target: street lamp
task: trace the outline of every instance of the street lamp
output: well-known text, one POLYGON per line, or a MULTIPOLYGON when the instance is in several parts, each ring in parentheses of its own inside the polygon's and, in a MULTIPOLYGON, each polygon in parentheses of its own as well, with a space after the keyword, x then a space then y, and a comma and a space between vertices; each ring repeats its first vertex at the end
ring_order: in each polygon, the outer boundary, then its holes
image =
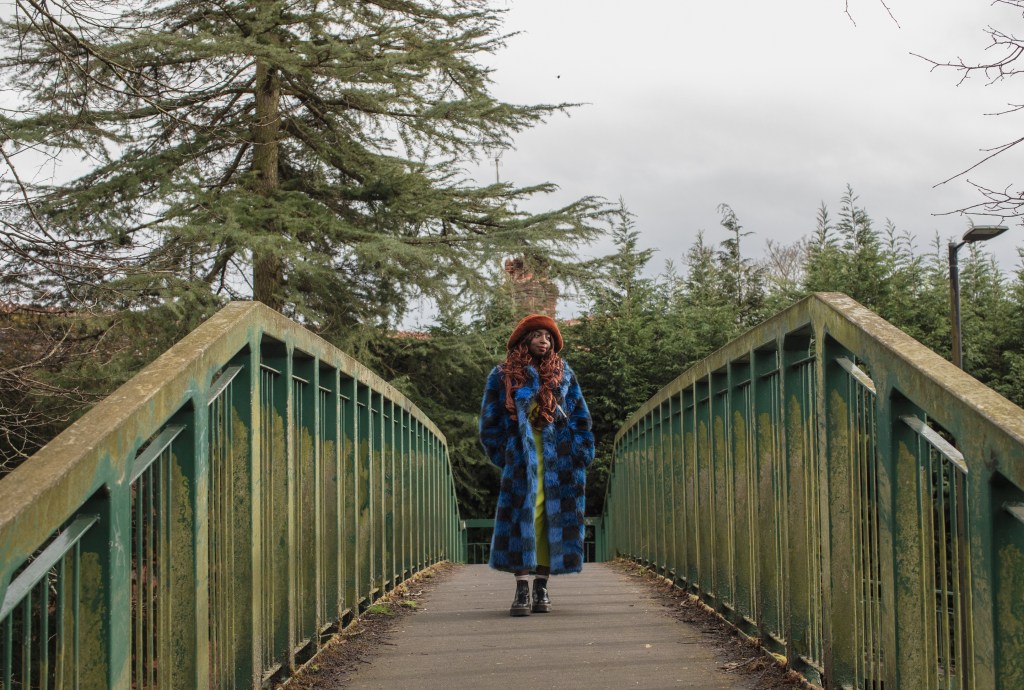
POLYGON ((978 225, 970 228, 963 236, 960 242, 949 242, 948 248, 950 283, 951 314, 952 334, 952 361, 959 368, 963 368, 960 307, 960 293, 957 254, 960 248, 967 244, 989 240, 1005 232, 1009 228, 999 225, 978 225))

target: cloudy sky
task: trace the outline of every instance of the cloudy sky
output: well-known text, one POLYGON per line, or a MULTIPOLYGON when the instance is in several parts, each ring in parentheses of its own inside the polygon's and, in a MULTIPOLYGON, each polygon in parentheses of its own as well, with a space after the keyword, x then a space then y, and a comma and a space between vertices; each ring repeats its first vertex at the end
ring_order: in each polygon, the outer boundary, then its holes
MULTIPOLYGON (((494 0, 507 11, 506 29, 519 32, 493 60, 496 96, 518 103, 578 102, 586 104, 519 137, 515 150, 504 153, 497 170, 502 179, 524 184, 552 180, 562 189, 537 205, 546 207, 589 194, 624 200, 636 217, 643 245, 658 250, 651 271, 660 273, 665 259, 679 259, 702 228, 712 240, 724 239, 716 206, 728 202, 749 232, 749 254, 761 256, 767 238, 788 244, 813 231, 816 209, 824 201, 835 216, 847 182, 880 227, 887 219, 916 236, 922 252, 938 232, 945 242, 968 228, 967 217, 934 215, 978 202, 978 193, 964 180, 933 186, 980 160, 983 150, 1020 136, 1024 123, 1020 115, 991 116, 1024 99, 1006 82, 989 85, 980 77, 958 85, 959 75, 951 70, 934 70, 914 53, 940 60, 991 58, 985 26, 1016 30, 1021 16, 981 0, 887 0, 898 26, 878 0, 849 0, 853 22, 844 12, 843 0, 672 2, 660 0, 494 0)), ((1024 151, 1008 153, 968 176, 970 180, 1000 188, 1020 182, 1012 173, 1024 151)), ((1024 245, 1024 229, 1012 224, 1010 232, 986 245, 1008 271, 1018 264, 1016 248, 1024 245)), ((475 171, 479 177, 496 174, 494 162, 475 171)), ((997 220, 977 216, 976 225, 997 220)))

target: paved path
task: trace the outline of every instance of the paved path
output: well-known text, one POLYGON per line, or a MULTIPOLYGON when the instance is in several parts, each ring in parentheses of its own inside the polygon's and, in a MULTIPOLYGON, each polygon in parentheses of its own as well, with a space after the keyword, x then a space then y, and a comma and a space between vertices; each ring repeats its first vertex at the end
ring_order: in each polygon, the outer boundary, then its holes
POLYGON ((701 644, 699 631, 668 616, 643 584, 605 564, 587 564, 583 574, 551 578, 552 612, 513 619, 507 614, 514 588, 513 576, 492 571, 486 566, 462 566, 421 600, 421 611, 404 618, 384 649, 350 677, 346 687, 356 690, 448 690, 502 688, 602 689, 653 688, 735 689, 749 687, 734 675, 723 672, 713 650, 701 644))

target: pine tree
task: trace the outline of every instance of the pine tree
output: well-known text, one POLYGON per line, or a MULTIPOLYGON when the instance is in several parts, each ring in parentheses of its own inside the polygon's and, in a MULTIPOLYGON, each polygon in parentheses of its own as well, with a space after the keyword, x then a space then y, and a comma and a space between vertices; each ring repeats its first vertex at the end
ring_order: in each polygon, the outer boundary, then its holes
POLYGON ((843 291, 853 296, 870 309, 878 310, 887 297, 888 284, 885 280, 886 267, 882 255, 879 237, 873 227, 872 220, 865 209, 857 204, 858 198, 849 184, 841 199, 839 219, 835 230, 842 239, 841 248, 847 260, 841 265, 843 291))
POLYGON ((598 514, 602 507, 614 436, 619 427, 632 412, 683 369, 676 354, 677 343, 665 320, 666 302, 661 286, 643 274, 654 250, 639 247, 639 234, 632 215, 620 199, 619 207, 612 214, 611 234, 617 251, 603 260, 604 269, 597 273, 595 283, 584 291, 590 305, 577 324, 565 330, 566 344, 565 356, 578 376, 593 420, 596 443, 595 461, 588 472, 587 514, 598 514))
POLYGON ((986 384, 998 381, 1005 363, 1003 359, 1004 339, 1012 312, 1003 279, 993 256, 982 249, 976 244, 971 244, 967 255, 961 263, 961 317, 962 325, 964 369, 986 384))
POLYGON ((361 0, 305 1, 241 0, 212 4, 186 0, 160 2, 106 5, 104 11, 61 17, 47 13, 47 6, 27 2, 0 24, 0 74, 21 97, 21 110, 0 120, 4 138, 15 147, 79 154, 93 164, 88 172, 62 185, 17 188, 32 204, 9 205, 7 222, 41 236, 58 236, 65 244, 86 243, 94 256, 120 255, 133 266, 112 285, 102 269, 73 276, 82 291, 49 295, 56 301, 96 302, 116 289, 117 306, 162 303, 192 292, 252 297, 299 316, 326 334, 344 335, 354 323, 393 323, 413 296, 440 298, 452 288, 486 291, 486 261, 525 248, 560 264, 577 244, 597 232, 592 222, 600 204, 590 197, 549 213, 531 214, 518 210, 518 202, 554 186, 475 185, 463 167, 481 154, 509 147, 515 134, 567 109, 567 104, 523 106, 502 103, 489 94, 489 71, 479 60, 503 46, 499 13, 486 0, 408 1, 361 0))
POLYGON ((1018 265, 1014 273, 1014 279, 1008 288, 1008 300, 1006 317, 1002 324, 1002 371, 999 380, 989 384, 1018 405, 1024 407, 1024 250, 1018 249, 1018 265))
POLYGON ((842 254, 836 242, 835 230, 827 207, 823 201, 817 211, 815 229, 808 242, 806 254, 806 262, 804 271, 805 287, 808 292, 840 290, 841 281, 840 273, 842 262, 842 254))
POLYGON ((722 242, 718 257, 723 273, 723 288, 729 296, 736 310, 736 325, 742 330, 753 326, 764 318, 765 292, 765 272, 763 267, 742 256, 741 239, 755 233, 749 231, 744 232, 736 214, 728 204, 719 204, 718 211, 722 214, 721 225, 731 236, 722 242))

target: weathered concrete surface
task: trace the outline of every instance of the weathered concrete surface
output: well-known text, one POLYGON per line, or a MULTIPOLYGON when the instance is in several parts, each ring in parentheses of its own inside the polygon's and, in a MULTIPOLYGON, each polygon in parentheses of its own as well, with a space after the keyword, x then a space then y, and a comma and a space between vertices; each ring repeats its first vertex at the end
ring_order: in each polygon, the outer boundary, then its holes
POLYGON ((462 566, 443 583, 421 600, 422 610, 405 618, 382 651, 347 679, 346 687, 355 690, 533 688, 585 689, 668 688, 732 689, 749 687, 739 678, 720 669, 714 650, 705 645, 696 629, 672 619, 641 583, 605 564, 588 564, 582 574, 556 577, 551 580, 552 612, 514 619, 507 614, 514 587, 513 576, 493 571, 486 566, 462 566))

